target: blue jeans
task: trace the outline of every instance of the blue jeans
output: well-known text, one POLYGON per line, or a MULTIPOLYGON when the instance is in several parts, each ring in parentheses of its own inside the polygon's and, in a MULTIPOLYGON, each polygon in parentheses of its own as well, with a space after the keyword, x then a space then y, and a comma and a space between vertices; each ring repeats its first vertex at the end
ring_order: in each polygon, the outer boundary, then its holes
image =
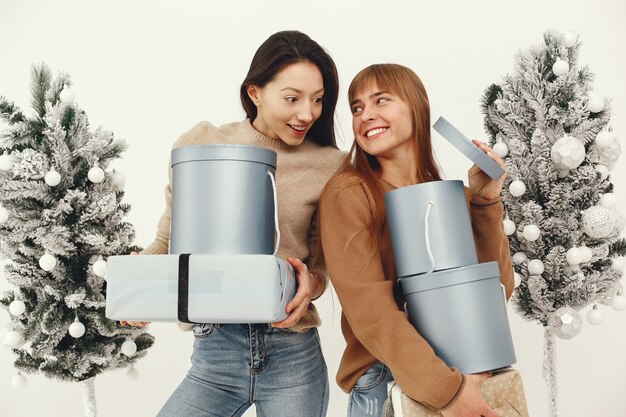
POLYGON ((229 417, 240 416, 254 403, 258 417, 325 417, 327 409, 329 396, 327 368, 322 355, 317 329, 311 329, 303 333, 296 333, 289 330, 272 328, 265 324, 206 324, 194 326, 195 341, 191 359, 192 365, 186 376, 159 412, 157 417, 229 417))
POLYGON ((389 369, 379 362, 376 362, 359 378, 349 395, 348 413, 348 417, 380 417, 382 414, 383 404, 387 397, 387 383, 394 379, 389 369))

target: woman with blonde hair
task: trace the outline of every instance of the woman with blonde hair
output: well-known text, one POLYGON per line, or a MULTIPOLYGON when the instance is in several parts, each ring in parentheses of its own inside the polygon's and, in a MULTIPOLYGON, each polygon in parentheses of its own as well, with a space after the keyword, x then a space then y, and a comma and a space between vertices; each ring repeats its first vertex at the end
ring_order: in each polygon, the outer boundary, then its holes
MULTIPOLYGON (((480 395, 480 385, 489 374, 464 375, 444 363, 410 323, 403 309, 404 299, 397 287, 388 225, 385 220, 384 193, 400 187, 441 179, 432 151, 430 132, 430 109, 427 94, 419 77, 409 68, 393 64, 380 64, 367 67, 356 75, 348 90, 355 141, 341 169, 327 184, 320 198, 319 215, 320 238, 327 268, 343 309, 341 321, 343 334, 347 343, 337 375, 337 382, 349 395, 348 416, 380 416, 383 403, 387 396, 387 382, 393 378, 409 397, 440 409, 444 417, 497 417, 480 395)), ((502 226, 503 207, 499 197, 505 176, 495 182, 475 165, 468 172, 469 187, 466 191, 479 262, 499 261, 501 281, 509 298, 513 289, 513 276, 507 239, 502 226)), ((486 145, 473 141, 478 147, 504 168, 504 162, 486 145)))

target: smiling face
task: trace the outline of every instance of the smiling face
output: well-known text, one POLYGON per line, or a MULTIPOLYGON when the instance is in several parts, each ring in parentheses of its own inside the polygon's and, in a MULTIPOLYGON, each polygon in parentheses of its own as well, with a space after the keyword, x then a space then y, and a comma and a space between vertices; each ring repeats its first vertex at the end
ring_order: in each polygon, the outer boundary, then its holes
POLYGON ((378 87, 377 82, 371 82, 355 95, 352 99, 351 106, 353 131, 358 145, 367 153, 375 157, 389 158, 409 152, 414 152, 414 143, 412 121, 412 114, 407 104, 397 95, 378 87))
POLYGON ((257 116, 253 122, 253 127, 270 138, 281 140, 287 144, 293 146, 300 145, 311 127, 320 116, 322 111, 322 99, 324 91, 322 74, 316 66, 310 62, 306 61, 291 64, 282 69, 272 80, 262 87, 251 85, 246 88, 250 98, 257 107, 257 116))

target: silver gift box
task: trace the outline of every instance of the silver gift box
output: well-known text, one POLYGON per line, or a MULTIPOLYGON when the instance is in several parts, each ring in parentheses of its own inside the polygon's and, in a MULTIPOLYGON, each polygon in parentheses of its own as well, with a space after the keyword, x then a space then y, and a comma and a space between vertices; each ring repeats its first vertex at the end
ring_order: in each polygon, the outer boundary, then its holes
MULTIPOLYGON (((272 255, 229 255, 191 254, 188 259, 188 290, 186 300, 182 300, 187 306, 186 311, 189 322, 204 323, 267 323, 284 320, 287 316, 285 308, 296 292, 295 270, 286 261, 272 255)), ((108 258, 107 296, 106 317, 113 320, 165 322, 178 322, 181 302, 179 295, 179 255, 136 255, 132 256, 112 256, 108 258)))

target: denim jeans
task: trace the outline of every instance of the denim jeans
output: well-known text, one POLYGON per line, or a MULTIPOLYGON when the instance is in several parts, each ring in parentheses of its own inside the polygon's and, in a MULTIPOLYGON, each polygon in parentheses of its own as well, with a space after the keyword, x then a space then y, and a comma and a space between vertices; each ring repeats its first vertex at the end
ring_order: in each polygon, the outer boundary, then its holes
POLYGON ((348 413, 348 417, 380 417, 382 414, 383 404, 387 397, 387 383, 393 379, 390 370, 380 362, 376 362, 359 378, 349 395, 348 413))
POLYGON ((265 324, 206 324, 194 326, 194 347, 191 359, 192 365, 186 376, 159 412, 158 417, 227 417, 240 416, 254 403, 258 417, 325 417, 327 409, 329 396, 327 367, 322 355, 317 329, 313 328, 303 333, 296 333, 289 330, 272 328, 265 324))

